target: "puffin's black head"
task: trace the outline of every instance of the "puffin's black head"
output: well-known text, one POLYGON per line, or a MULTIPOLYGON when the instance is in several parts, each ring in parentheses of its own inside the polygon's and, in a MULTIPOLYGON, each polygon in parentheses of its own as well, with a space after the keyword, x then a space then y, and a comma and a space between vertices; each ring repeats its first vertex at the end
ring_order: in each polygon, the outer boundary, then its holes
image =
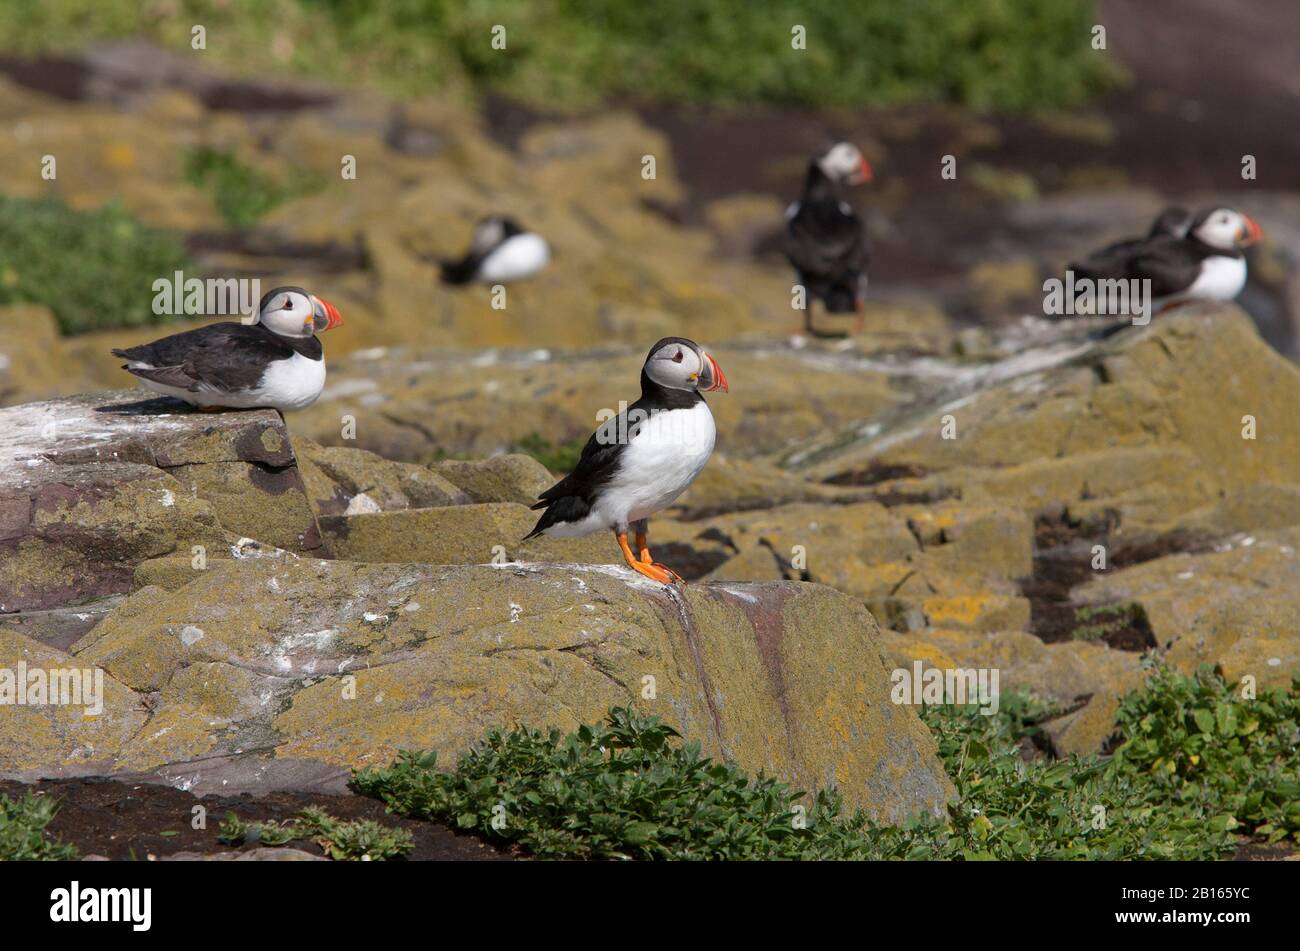
POLYGON ((872 169, 856 146, 848 142, 839 142, 829 146, 814 158, 813 162, 827 178, 840 184, 854 185, 870 182, 873 177, 872 169))
POLYGON ((730 387, 721 366, 694 341, 680 337, 666 337, 657 342, 651 349, 643 367, 643 374, 658 385, 672 389, 727 392, 730 387))
POLYGON ((338 311, 333 305, 297 286, 284 286, 275 288, 263 295, 259 304, 258 322, 272 332, 285 337, 309 337, 341 325, 343 321, 338 311))
POLYGON ((510 238, 524 233, 524 229, 513 219, 507 216, 491 216, 482 219, 476 224, 472 241, 472 250, 479 255, 485 254, 510 238))
POLYGON ((1217 207, 1201 211, 1192 222, 1188 234, 1215 249, 1226 251, 1243 249, 1259 242, 1264 235, 1260 226, 1248 216, 1231 208, 1217 207))

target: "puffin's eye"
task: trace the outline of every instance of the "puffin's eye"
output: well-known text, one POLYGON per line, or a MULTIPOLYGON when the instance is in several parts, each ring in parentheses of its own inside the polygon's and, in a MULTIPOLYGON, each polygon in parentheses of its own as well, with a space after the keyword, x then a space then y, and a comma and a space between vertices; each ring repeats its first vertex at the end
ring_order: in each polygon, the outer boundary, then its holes
POLYGON ((681 363, 683 359, 683 353, 680 349, 673 357, 673 362, 677 363, 681 363))
POLYGON ((286 298, 284 303, 282 307, 283 310, 292 310, 293 306, 291 298, 286 298))

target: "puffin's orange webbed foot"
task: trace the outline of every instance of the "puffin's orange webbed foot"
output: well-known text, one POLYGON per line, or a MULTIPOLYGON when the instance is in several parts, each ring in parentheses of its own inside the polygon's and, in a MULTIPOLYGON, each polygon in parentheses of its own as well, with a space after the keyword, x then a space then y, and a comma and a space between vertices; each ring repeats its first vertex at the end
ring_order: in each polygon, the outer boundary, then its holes
POLYGON ((640 559, 634 554, 629 546, 626 533, 616 531, 616 536, 628 566, 640 574, 662 584, 669 585, 684 583, 682 578, 666 566, 653 562, 649 552, 644 543, 645 535, 638 535, 638 546, 641 551, 640 559))

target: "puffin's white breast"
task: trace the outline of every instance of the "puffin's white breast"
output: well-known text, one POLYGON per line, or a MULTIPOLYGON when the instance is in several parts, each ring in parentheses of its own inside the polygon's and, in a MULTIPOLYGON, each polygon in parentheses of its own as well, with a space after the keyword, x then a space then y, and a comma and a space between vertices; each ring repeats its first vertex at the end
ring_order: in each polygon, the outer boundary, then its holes
POLYGON ((614 477, 602 490, 594 508, 613 525, 648 517, 668 506, 690 486, 708 461, 715 444, 716 428, 707 404, 702 401, 690 408, 655 412, 638 427, 619 457, 618 470, 614 477))
POLYGON ((313 360, 295 352, 291 358, 271 362, 256 387, 243 393, 230 395, 236 398, 249 401, 229 405, 268 406, 283 410, 293 410, 305 408, 315 402, 323 388, 326 376, 325 359, 313 360))
POLYGON ((524 279, 538 273, 549 262, 549 247, 544 239, 534 233, 525 233, 511 237, 497 247, 483 260, 476 275, 479 281, 490 283, 507 283, 524 279))
POLYGON ((1212 256, 1203 260, 1200 275, 1180 296, 1202 299, 1229 301, 1237 297, 1244 287, 1247 279, 1247 265, 1244 257, 1212 256))

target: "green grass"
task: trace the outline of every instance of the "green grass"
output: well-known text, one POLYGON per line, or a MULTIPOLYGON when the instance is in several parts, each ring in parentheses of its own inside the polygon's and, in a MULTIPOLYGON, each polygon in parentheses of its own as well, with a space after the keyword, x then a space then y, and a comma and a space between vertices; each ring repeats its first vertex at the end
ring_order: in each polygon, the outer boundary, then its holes
POLYGON ((585 447, 588 437, 579 437, 567 443, 556 444, 537 433, 533 432, 511 444, 509 451, 513 453, 523 453, 531 456, 553 473, 570 473, 580 461, 582 451, 585 447))
POLYGON ((250 228, 271 210, 289 200, 320 190, 324 184, 319 178, 299 168, 290 168, 283 180, 273 178, 239 161, 232 153, 207 147, 199 147, 189 151, 184 158, 184 176, 188 182, 208 192, 212 197, 215 206, 227 224, 236 229, 250 228))
POLYGON ((51 307, 64 334, 102 329, 143 325, 169 319, 152 314, 153 281, 193 267, 181 240, 171 233, 143 226, 113 201, 94 211, 75 211, 56 199, 32 200, 0 196, 0 304, 35 303, 51 307))
POLYGON ((245 822, 232 813, 227 814, 220 827, 219 841, 232 846, 255 843, 267 847, 282 846, 297 840, 314 840, 328 857, 335 860, 382 861, 403 856, 411 851, 413 843, 410 833, 404 830, 385 826, 370 820, 342 821, 318 809, 309 808, 303 810, 296 818, 282 822, 245 822))
POLYGON ((872 822, 859 811, 846 815, 834 789, 808 797, 771 777, 750 777, 733 765, 713 762, 657 718, 615 707, 605 721, 564 735, 558 729, 493 729, 449 771, 438 770, 434 752, 405 752, 389 767, 355 772, 352 788, 383 800, 393 813, 445 822, 542 857, 665 859, 1210 859, 1230 854, 1238 833, 1299 843, 1296 725, 1300 710, 1300 683, 1243 701, 1211 671, 1190 678, 1156 668, 1144 689, 1125 699, 1117 721, 1121 755, 1025 760, 1019 747, 1053 711, 1026 696, 1004 694, 997 716, 983 716, 977 708, 927 707, 921 713, 938 740, 940 757, 959 795, 942 817, 922 815, 895 827, 872 822))
POLYGON ((0 47, 31 53, 76 48, 88 40, 144 34, 174 49, 189 51, 193 24, 207 29, 205 59, 229 68, 370 83, 399 94, 503 92, 521 100, 561 110, 591 107, 625 98, 716 104, 772 103, 847 107, 908 101, 949 101, 975 107, 1013 110, 1071 108, 1114 83, 1117 71, 1106 53, 1090 49, 1093 0, 862 0, 848 8, 839 0, 678 0, 669 6, 606 0, 250 0, 235 4, 176 0, 167 16, 144 15, 135 0, 19 0, 0 7, 0 47), (807 30, 806 50, 792 49, 790 29, 797 23, 807 30), (492 28, 506 27, 506 50, 492 49, 492 28))
POLYGON ((76 849, 51 837, 46 830, 58 810, 58 802, 50 797, 27 792, 21 798, 15 799, 0 793, 0 861, 47 860, 71 860, 79 857, 76 849))

